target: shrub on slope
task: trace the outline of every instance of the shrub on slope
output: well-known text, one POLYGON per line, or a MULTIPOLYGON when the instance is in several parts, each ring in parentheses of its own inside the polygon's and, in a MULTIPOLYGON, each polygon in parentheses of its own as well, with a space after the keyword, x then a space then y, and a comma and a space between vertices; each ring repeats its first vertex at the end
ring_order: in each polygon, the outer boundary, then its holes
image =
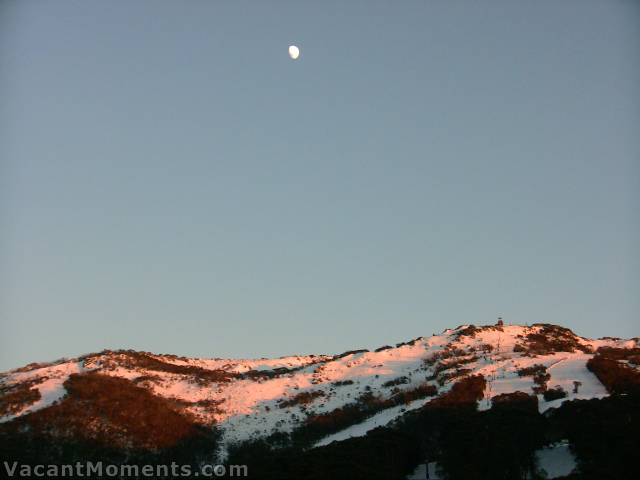
POLYGON ((0 426, 0 443, 6 449, 3 453, 5 458, 23 459, 33 463, 37 459, 57 462, 103 458, 119 459, 132 456, 159 455, 170 452, 170 459, 185 455, 189 458, 197 455, 199 444, 206 444, 209 452, 214 444, 214 432, 193 423, 191 419, 176 412, 169 401, 157 396, 125 379, 90 373, 71 375, 64 384, 68 394, 58 403, 0 426))
POLYGON ((0 416, 14 415, 26 408, 41 398, 41 395, 38 389, 32 387, 35 382, 26 382, 20 384, 0 387, 0 416))
POLYGON ((516 344, 514 348, 514 352, 525 352, 530 355, 547 355, 556 352, 573 352, 577 350, 587 353, 593 352, 590 347, 582 344, 577 336, 571 330, 567 328, 549 324, 534 324, 533 327, 538 327, 536 331, 529 333, 523 337, 523 343, 516 344))
POLYGON ((640 371, 623 362, 630 356, 633 360, 637 355, 637 349, 628 349, 600 348, 594 357, 587 362, 587 368, 597 376, 600 381, 607 389, 611 393, 640 393, 640 371))

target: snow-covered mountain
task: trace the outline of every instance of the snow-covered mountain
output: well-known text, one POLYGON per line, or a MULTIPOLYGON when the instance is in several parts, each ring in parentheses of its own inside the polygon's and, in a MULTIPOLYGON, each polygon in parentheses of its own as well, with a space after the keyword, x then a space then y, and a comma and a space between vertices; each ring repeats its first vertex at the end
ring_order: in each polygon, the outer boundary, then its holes
MULTIPOLYGON (((169 416, 176 415, 174 430, 196 428, 216 430, 216 458, 225 458, 229 450, 248 441, 277 438, 302 432, 306 448, 316 448, 364 435, 380 426, 390 426, 435 400, 446 398, 454 386, 470 379, 479 381, 474 400, 479 411, 485 411, 516 392, 529 395, 541 413, 572 400, 605 398, 614 391, 618 380, 607 377, 611 364, 599 369, 601 362, 614 362, 620 370, 632 377, 640 374, 639 339, 606 338, 594 340, 578 336, 568 329, 548 324, 535 324, 531 326, 507 325, 474 326, 465 325, 428 337, 421 337, 393 346, 384 346, 373 351, 357 350, 335 355, 312 355, 250 360, 189 358, 133 351, 105 351, 45 364, 33 364, 0 374, 0 433, 7 430, 14 436, 20 429, 41 430, 49 435, 98 441, 106 437, 112 445, 163 447, 172 443, 169 437, 165 444, 154 444, 154 439, 128 434, 138 416, 120 417, 112 412, 86 421, 67 422, 65 416, 82 417, 82 412, 112 408, 105 399, 118 393, 130 403, 117 400, 118 405, 136 405, 139 410, 165 409, 169 416)), ((144 421, 153 425, 153 418, 144 421)))

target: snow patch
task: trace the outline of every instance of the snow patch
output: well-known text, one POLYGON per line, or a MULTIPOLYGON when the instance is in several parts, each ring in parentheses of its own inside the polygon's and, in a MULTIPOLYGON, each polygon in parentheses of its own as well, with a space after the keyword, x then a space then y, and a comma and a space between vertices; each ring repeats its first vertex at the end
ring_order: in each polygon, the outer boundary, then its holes
POLYGON ((576 461, 575 457, 571 451, 568 442, 564 441, 554 445, 548 446, 535 452, 536 463, 539 470, 544 470, 547 479, 552 479, 569 475, 576 467, 576 461))

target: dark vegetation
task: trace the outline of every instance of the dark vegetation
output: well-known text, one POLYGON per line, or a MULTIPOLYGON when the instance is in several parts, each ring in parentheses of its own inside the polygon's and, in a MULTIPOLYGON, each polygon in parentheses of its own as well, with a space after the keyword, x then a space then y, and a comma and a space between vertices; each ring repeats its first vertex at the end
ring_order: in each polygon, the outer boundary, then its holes
POLYGON ((334 356, 333 359, 334 360, 346 357, 347 356, 360 353, 366 353, 370 351, 366 349, 361 349, 359 350, 352 350, 344 352, 341 354, 334 356))
POLYGON ((451 380, 465 376, 472 372, 472 369, 467 369, 459 368, 454 370, 441 373, 437 378, 438 384, 442 386, 447 382, 451 380))
POLYGON ((457 479, 514 479, 525 478, 526 473, 534 470, 534 451, 544 443, 544 418, 538 414, 536 398, 525 394, 519 395, 513 394, 499 397, 490 410, 478 413, 472 404, 464 403, 433 411, 428 410, 422 416, 422 429, 431 423, 437 425, 438 436, 431 438, 432 451, 426 451, 427 457, 436 458, 446 478, 457 479))
POLYGON ((457 332, 456 337, 459 338, 466 336, 473 338, 475 337, 476 332, 482 331, 482 327, 477 327, 474 325, 470 325, 462 329, 457 332))
POLYGON ((103 445, 125 446, 131 443, 142 449, 151 450, 164 448, 174 445, 183 439, 196 434, 196 429, 191 420, 173 410, 170 402, 155 395, 125 379, 92 373, 82 375, 72 374, 63 385, 69 394, 61 401, 50 407, 20 418, 10 424, 19 424, 27 422, 31 430, 45 434, 55 432, 57 436, 94 441, 103 445))
POLYGON ((407 345, 411 346, 415 345, 418 341, 422 340, 424 337, 418 337, 406 342, 401 342, 396 344, 396 348, 402 347, 403 346, 407 346, 407 345))
POLYGON ((366 436, 307 450, 289 444, 282 449, 275 449, 267 442, 252 442, 237 447, 231 453, 230 463, 249 463, 251 478, 270 479, 313 479, 336 478, 371 479, 401 479, 426 459, 439 462, 442 477, 453 480, 469 480, 543 478, 535 471, 534 452, 544 445, 568 438, 576 455, 581 473, 566 478, 575 479, 627 479, 636 467, 637 433, 640 428, 640 397, 636 395, 616 396, 599 400, 565 402, 560 408, 550 410, 544 415, 538 413, 537 398, 520 391, 494 397, 492 410, 480 412, 476 411, 476 400, 482 397, 485 380, 481 377, 469 377, 458 382, 449 393, 416 411, 409 412, 391 428, 377 428, 366 436))
MULTIPOLYGON (((433 460, 437 460, 456 473, 450 478, 494 478, 489 476, 461 476, 477 468, 478 463, 489 466, 496 457, 500 457, 501 463, 517 464, 519 457, 511 457, 512 451, 518 450, 513 441, 514 436, 535 446, 541 442, 526 429, 516 426, 522 421, 524 409, 528 408, 526 401, 514 402, 515 407, 496 408, 500 413, 490 413, 501 418, 502 429, 495 428, 494 421, 485 421, 488 412, 476 413, 476 401, 482 397, 486 381, 479 375, 460 380, 448 393, 428 403, 421 409, 408 413, 405 420, 401 421, 392 428, 377 428, 366 436, 307 450, 289 446, 282 449, 273 449, 269 442, 257 441, 241 445, 232 450, 229 462, 234 463, 249 462, 251 478, 272 479, 314 479, 337 478, 364 479, 403 479, 426 456, 433 460), (486 458, 487 444, 477 440, 478 433, 489 436, 489 445, 493 445, 494 457, 486 458), (465 464, 466 459, 476 464, 465 464)), ((533 413, 538 417, 533 398, 533 413)))
POLYGON ((539 373, 534 376, 533 381, 537 385, 531 388, 535 394, 543 394, 547 389, 547 384, 551 377, 551 375, 545 371, 545 373, 539 373))
POLYGON ((276 433, 268 442, 275 441, 280 445, 299 448, 306 448, 312 445, 317 441, 326 436, 363 421, 382 410, 400 405, 405 405, 415 400, 430 397, 437 394, 437 387, 428 383, 424 383, 414 388, 403 390, 395 389, 389 398, 380 397, 368 391, 363 394, 354 402, 326 413, 310 414, 305 420, 303 425, 289 434, 276 433))
POLYGON ((316 398, 325 396, 324 392, 320 390, 313 390, 301 392, 296 395, 288 400, 283 400, 278 403, 280 408, 287 408, 298 405, 306 405, 313 402, 316 398))
POLYGON ((596 353, 599 356, 608 358, 614 360, 623 361, 627 361, 632 364, 636 365, 640 365, 640 348, 626 348, 604 347, 600 347, 596 353))
POLYGON ((539 327, 539 331, 529 333, 522 338, 522 342, 514 346, 514 352, 525 352, 530 355, 545 355, 557 352, 573 352, 577 350, 587 353, 592 353, 591 348, 580 343, 579 339, 571 330, 567 328, 549 324, 534 324, 533 327, 539 327))
POLYGON ((32 387, 36 383, 32 381, 10 386, 6 386, 0 387, 0 416, 10 415, 15 414, 32 404, 41 398, 41 396, 38 389, 32 387))
POLYGON ((156 396, 127 380, 94 373, 71 375, 64 385, 69 394, 54 405, 0 426, 0 454, 2 458, 30 464, 58 464, 91 461, 135 464, 180 462, 195 465, 198 461, 210 459, 217 440, 217 434, 214 430, 195 424, 192 419, 175 411, 171 402, 156 396))
POLYGON ((432 374, 427 380, 436 380, 442 387, 447 381, 467 375, 472 370, 462 368, 463 365, 477 361, 477 356, 469 356, 465 357, 457 357, 439 361, 435 366, 432 374))
MULTIPOLYGON (((284 375, 290 374, 319 363, 323 363, 326 361, 322 357, 318 357, 312 361, 299 366, 289 368, 287 367, 278 367, 271 370, 251 370, 247 372, 239 374, 235 374, 240 378, 248 378, 253 380, 257 380, 273 378, 284 375)), ((318 369, 322 369, 322 365, 319 365, 318 369)), ((316 357, 315 355, 310 355, 310 357, 316 357)))
POLYGON ((547 430, 568 439, 577 458, 580 473, 566 477, 573 479, 628 479, 636 477, 637 462, 638 433, 640 429, 640 396, 637 392, 624 395, 614 395, 602 399, 576 400, 563 403, 561 407, 551 411, 547 430))
POLYGON ((249 464, 249 478, 256 479, 292 480, 311 479, 317 480, 334 479, 367 480, 389 480, 403 478, 402 474, 410 472, 419 459, 419 449, 414 443, 413 437, 397 430, 378 428, 365 437, 354 438, 338 443, 333 443, 324 447, 304 450, 291 446, 274 449, 268 441, 260 440, 248 442, 230 451, 229 464, 249 464))
POLYGON ((555 388, 545 390, 543 393, 543 398, 547 401, 551 401, 567 397, 567 392, 560 386, 553 387, 555 388))
POLYGON ((441 351, 438 351, 423 360, 423 364, 426 369, 441 361, 455 357, 462 357, 468 354, 467 352, 461 349, 449 346, 441 351))
POLYGON ((342 381, 336 381, 331 384, 333 386, 340 387, 338 386, 343 386, 352 385, 354 382, 351 380, 346 380, 342 381))
POLYGON ((382 387, 391 387, 403 384, 409 383, 409 378, 405 376, 402 376, 395 379, 391 380, 390 380, 382 384, 382 387))
POLYGON ((475 338, 476 333, 484 331, 497 331, 504 332, 502 325, 487 325, 478 327, 474 325, 470 325, 466 327, 459 330, 456 334, 456 338, 466 337, 475 338))
POLYGON ((538 397, 519 391, 516 392, 501 394, 492 398, 492 407, 498 406, 500 408, 509 408, 528 411, 537 411, 538 407, 538 397))
MULTIPOLYGON (((484 396, 485 380, 481 375, 460 379, 450 391, 419 409, 409 412, 388 428, 377 428, 366 436, 316 448, 308 448, 311 442, 366 418, 382 405, 385 409, 394 402, 403 402, 415 394, 435 393, 433 385, 424 384, 422 393, 398 392, 384 401, 370 392, 353 404, 327 414, 311 416, 300 430, 290 435, 279 433, 270 438, 240 444, 231 449, 227 464, 248 464, 250 478, 291 480, 336 478, 363 479, 402 479, 425 459, 439 463, 444 478, 455 480, 539 478, 531 475, 535 450, 546 444, 568 438, 576 455, 581 473, 567 477, 573 479, 624 479, 633 477, 640 426, 640 396, 633 388, 608 398, 566 402, 560 407, 539 415, 536 397, 520 392, 495 396, 491 410, 478 412, 475 403, 484 396)), ((177 462, 195 466, 200 461, 211 462, 217 439, 216 431, 197 426, 188 416, 180 415, 172 402, 157 397, 127 380, 92 373, 71 376, 64 386, 70 394, 55 405, 0 426, 0 457, 26 463, 61 464, 87 460, 141 465, 177 462)), ((601 355, 611 361, 620 352, 605 353, 601 355)), ((541 374, 539 368, 523 374, 541 374)))
POLYGON ((606 348, 599 348, 595 356, 587 362, 587 368, 597 376, 600 381, 607 389, 611 393, 640 393, 640 369, 632 367, 630 364, 637 365, 638 358, 640 354, 640 349, 624 349, 606 348), (625 360, 631 364, 623 363, 625 360))
POLYGON ((391 349, 394 347, 387 345, 380 347, 374 350, 374 352, 379 352, 384 351, 390 349, 391 349))
POLYGON ((302 366, 293 368, 281 367, 276 368, 271 370, 251 370, 241 374, 236 374, 241 378, 248 378, 254 380, 259 380, 273 378, 284 375, 289 374, 306 367, 310 365, 304 365, 302 366))
POLYGON ((517 370, 518 376, 522 377, 527 376, 536 376, 540 374, 546 374, 546 366, 539 364, 535 364, 531 366, 523 368, 517 370))
POLYGON ((536 364, 531 366, 520 369, 517 372, 520 377, 529 376, 533 376, 533 381, 537 385, 531 388, 535 394, 543 394, 547 389, 547 382, 550 380, 551 376, 547 371, 547 369, 544 365, 536 364))
POLYGON ((42 368, 58 365, 69 361, 69 359, 65 357, 49 362, 33 362, 26 365, 22 367, 12 370, 12 372, 26 372, 31 371, 42 368))
POLYGON ((451 389, 447 392, 429 403, 430 408, 454 406, 462 405, 475 407, 477 401, 483 398, 486 385, 486 381, 482 375, 474 375, 465 378, 455 383, 451 389))
POLYGON ((214 383, 228 382, 235 378, 241 377, 240 375, 222 370, 213 370, 191 365, 178 365, 162 361, 145 352, 140 352, 132 350, 122 350, 117 352, 105 351, 95 355, 102 362, 104 370, 112 370, 120 366, 131 369, 138 368, 152 371, 191 376, 195 382, 203 384, 214 383))
POLYGON ((407 404, 417 399, 435 396, 437 393, 437 387, 426 382, 412 389, 402 390, 397 389, 391 397, 386 401, 387 407, 403 404, 407 404))
POLYGON ((459 357, 440 361, 435 367, 433 371, 433 377, 436 378, 441 372, 452 369, 456 369, 466 364, 471 363, 477 360, 477 357, 473 356, 468 357, 459 357))
MULTIPOLYGON (((97 360, 102 362, 104 370, 112 370, 120 366, 132 369, 137 368, 157 372, 190 376, 193 382, 204 385, 229 382, 234 379, 245 378, 258 381, 262 379, 266 379, 288 374, 322 361, 320 357, 316 362, 293 368, 281 367, 270 370, 252 370, 242 373, 229 372, 223 369, 209 369, 193 365, 185 365, 175 364, 161 360, 149 352, 143 352, 132 350, 124 350, 112 351, 106 350, 97 354, 85 356, 85 360, 97 360)), ((188 358, 165 354, 162 358, 184 361, 188 358)))

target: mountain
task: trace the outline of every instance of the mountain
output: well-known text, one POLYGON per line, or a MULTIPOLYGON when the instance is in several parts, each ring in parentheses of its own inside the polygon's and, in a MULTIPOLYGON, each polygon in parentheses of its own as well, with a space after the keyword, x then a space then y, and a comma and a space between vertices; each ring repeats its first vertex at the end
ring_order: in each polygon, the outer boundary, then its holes
POLYGON ((58 463, 99 459, 118 464, 178 461, 194 466, 222 462, 248 465, 250 476, 257 478, 403 478, 426 460, 437 462, 442 478, 530 478, 542 474, 534 459, 536 452, 554 442, 563 441, 577 457, 576 472, 570 478, 602 478, 603 472, 616 473, 635 457, 625 450, 638 441, 623 432, 639 431, 640 339, 605 338, 594 340, 578 336, 568 329, 550 324, 464 326, 373 351, 355 350, 336 355, 312 355, 250 360, 192 358, 128 350, 104 351, 44 364, 36 363, 0 374, 0 441, 2 457, 22 462, 58 463))

